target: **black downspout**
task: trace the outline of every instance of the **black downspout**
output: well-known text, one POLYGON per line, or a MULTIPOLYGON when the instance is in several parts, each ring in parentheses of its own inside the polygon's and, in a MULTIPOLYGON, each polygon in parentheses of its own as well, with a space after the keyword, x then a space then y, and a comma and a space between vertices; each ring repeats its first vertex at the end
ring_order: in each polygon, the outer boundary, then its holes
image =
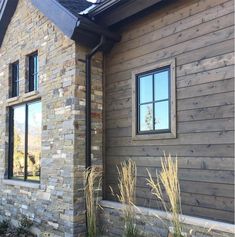
MULTIPOLYGON (((86 169, 87 169, 91 167, 91 60, 93 55, 98 51, 99 51, 105 42, 105 38, 102 34, 100 41, 97 46, 94 47, 91 51, 91 52, 86 55, 86 109, 85 114, 86 114, 85 118, 86 122, 85 121, 86 129, 86 138, 85 136, 86 142, 85 141, 86 156, 85 165, 86 169)), ((87 213, 86 216, 86 227, 88 226, 87 221, 87 213)), ((86 231, 86 237, 88 234, 87 229, 86 231)))
POLYGON ((105 42, 105 36, 102 35, 100 41, 91 51, 91 52, 86 55, 86 117, 85 115, 86 123, 85 121, 86 129, 86 140, 85 144, 86 154, 86 160, 85 165, 86 169, 90 167, 91 167, 91 60, 93 55, 98 51, 99 51, 105 42))

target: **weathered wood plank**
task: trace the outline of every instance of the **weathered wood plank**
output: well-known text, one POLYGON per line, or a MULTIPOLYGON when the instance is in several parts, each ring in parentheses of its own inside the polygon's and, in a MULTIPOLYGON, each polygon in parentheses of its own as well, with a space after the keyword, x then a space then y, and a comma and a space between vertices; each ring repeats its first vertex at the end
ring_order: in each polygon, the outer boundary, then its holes
POLYGON ((189 144, 211 144, 213 140, 213 144, 230 144, 233 142, 234 138, 234 132, 232 131, 221 131, 219 132, 206 132, 200 133, 182 134, 178 134, 176 139, 167 139, 157 140, 137 141, 133 141, 131 136, 127 137, 110 137, 106 135, 107 140, 106 142, 107 146, 111 146, 113 147, 118 146, 122 146, 124 147, 134 145, 141 145, 145 146, 154 145, 175 145, 180 144, 184 145, 189 144))
MULTIPOLYGON (((211 108, 209 112, 215 112, 215 117, 212 116, 211 119, 229 118, 233 117, 231 113, 230 112, 230 117, 228 116, 230 111, 231 107, 229 107, 228 112, 224 113, 224 114, 212 108, 214 107, 230 105, 230 106, 233 105, 234 101, 234 92, 228 92, 224 93, 193 98, 189 99, 177 100, 177 109, 179 114, 181 110, 182 111, 187 111, 190 110, 188 114, 192 115, 194 109, 199 109, 212 107, 211 108)), ((107 123, 106 128, 126 127, 130 127, 131 126, 131 122, 132 110, 128 107, 129 108, 124 108, 117 110, 111 110, 107 109, 105 110, 109 113, 106 113, 106 121, 107 123), (125 122, 124 120, 126 120, 126 124, 125 122), (108 112, 111 111, 113 112, 108 112)), ((187 115, 184 119, 184 117, 178 117, 179 122, 183 121, 187 121, 187 115)), ((184 115, 187 114, 187 112, 185 112, 184 115)), ((207 117, 206 119, 210 119, 210 118, 207 117)), ((192 120, 191 118, 190 121, 192 120)))
MULTIPOLYGON (((179 181, 184 180, 188 181, 201 182, 215 183, 222 184, 229 184, 233 185, 234 181, 234 171, 212 170, 183 169, 179 169, 178 173, 179 181)), ((156 175, 156 171, 160 172, 160 168, 154 167, 138 167, 137 172, 137 186, 141 186, 142 187, 146 185, 146 178, 149 178, 148 177, 147 168, 149 172, 154 178, 156 175)), ((114 180, 115 182, 117 175, 118 177, 118 172, 116 166, 111 166, 106 171, 108 180, 114 180)))
MULTIPOLYGON (((169 47, 163 48, 161 47, 158 51, 153 49, 152 48, 151 53, 141 56, 125 62, 120 62, 119 65, 121 69, 115 73, 110 73, 108 66, 106 71, 107 79, 107 83, 109 82, 125 80, 131 77, 131 71, 141 66, 153 63, 157 61, 169 58, 177 57, 181 54, 205 47, 209 45, 228 40, 233 38, 233 27, 229 27, 206 35, 178 44, 169 47)), ((233 63, 230 57, 231 62, 230 65, 234 64, 233 63)), ((208 70, 205 67, 204 70, 208 70)), ((107 60, 108 61, 111 59, 107 60)))
MULTIPOLYGON (((168 36, 164 38, 160 38, 160 39, 149 43, 145 45, 142 45, 138 48, 127 51, 119 55, 116 54, 114 58, 107 63, 108 69, 108 73, 111 74, 126 70, 130 67, 130 63, 137 58, 145 57, 150 54, 154 51, 155 52, 166 48, 175 47, 176 45, 180 48, 184 43, 186 47, 187 46, 183 52, 187 52, 187 51, 195 49, 194 45, 189 46, 187 42, 195 41, 195 39, 205 38, 207 40, 209 39, 211 34, 217 35, 219 32, 231 27, 233 24, 233 14, 230 14, 226 20, 222 20, 222 21, 219 25, 216 19, 214 22, 214 25, 211 25, 211 22, 209 22, 207 27, 202 26, 205 24, 200 25, 200 29, 197 27, 191 28, 182 32, 168 36), (216 32, 215 28, 218 28, 216 32)), ((226 40, 229 40, 229 35, 219 42, 226 40)), ((209 41, 208 44, 202 46, 209 46, 209 41)), ((158 35, 160 33, 154 32, 158 35)), ((230 10, 231 12, 231 7, 230 10)))
POLYGON ((212 119, 228 118, 232 118, 234 113, 234 105, 230 104, 232 105, 221 105, 213 107, 201 108, 187 110, 179 111, 177 115, 178 121, 178 122, 189 121, 194 121, 212 119))
MULTIPOLYGON (((209 208, 217 210, 224 210, 229 212, 233 212, 234 208, 234 203, 232 198, 224 197, 217 197, 213 196, 213 197, 206 195, 191 193, 186 193, 181 191, 181 201, 182 205, 186 205, 209 208)), ((161 202, 156 202, 157 200, 155 196, 151 193, 151 189, 147 185, 144 187, 138 187, 137 185, 136 194, 136 199, 141 198, 143 202, 142 201, 142 206, 144 202, 146 205, 151 204, 156 207, 161 207, 161 202), (148 199, 144 201, 143 199, 148 199)), ((119 191, 116 186, 113 183, 109 185, 114 188, 113 189, 114 193, 118 194, 120 192, 119 191)), ((165 196, 165 200, 167 201, 166 194, 165 196)), ((110 192, 109 190, 106 191, 110 192)))
MULTIPOLYGON (((193 216, 199 217, 203 217, 207 216, 207 218, 215 219, 216 220, 220 220, 228 222, 233 223, 234 219, 233 212, 216 209, 209 208, 200 206, 194 206, 186 204, 182 204, 182 210, 183 214, 193 216)), ((146 198, 138 197, 137 195, 136 202, 137 206, 142 206, 150 208, 154 208, 160 210, 164 210, 161 205, 161 203, 154 198, 146 198)), ((109 191, 106 191, 106 199, 118 201, 112 196, 109 191)), ((212 227, 205 224, 205 232, 207 232, 212 227)))
MULTIPOLYGON (((183 214, 191 216, 201 217, 205 217, 212 219, 224 221, 231 223, 233 223, 234 219, 233 213, 228 211, 214 209, 200 206, 194 206, 183 204, 182 206, 182 210, 183 214)), ((154 197, 150 199, 149 198, 145 198, 137 197, 136 199, 136 203, 138 206, 142 206, 159 210, 164 210, 162 207, 160 202, 155 200, 154 197)), ((110 191, 105 191, 107 192, 106 197, 106 199, 117 201, 109 192, 110 191)), ((205 222, 205 232, 207 232, 213 226, 207 226, 205 222)))
POLYGON ((206 132, 213 131, 223 131, 234 130, 234 120, 233 118, 223 119, 218 119, 218 118, 215 120, 207 120, 195 121, 183 122, 179 122, 178 125, 177 129, 178 133, 186 133, 199 132, 208 131, 206 132))
MULTIPOLYGON (((195 206, 187 204, 183 204, 182 207, 182 212, 187 215, 199 217, 204 217, 206 216, 207 218, 214 219, 218 221, 225 221, 231 223, 235 222, 234 221, 234 217, 233 212, 232 212, 225 210, 220 210, 213 208, 204 207, 200 206, 195 206)), ((162 210, 164 209, 160 208, 160 203, 155 203, 158 202, 154 199, 148 200, 150 199, 143 198, 139 198, 138 196, 137 201, 137 205, 140 205, 144 203, 146 207, 154 208, 162 210), (158 208, 155 207, 158 206, 158 208)), ((206 228, 205 226, 205 232, 207 232, 212 227, 207 226, 206 228)))
MULTIPOLYGON (((234 185, 226 184, 220 184, 203 182, 187 181, 181 180, 180 184, 181 188, 181 192, 186 193, 199 194, 211 196, 219 197, 223 197, 232 198, 233 200, 234 190, 234 185)), ((139 181, 139 183, 138 187, 146 187, 146 178, 142 178, 143 182, 139 181)), ((113 183, 110 179, 109 183, 114 189, 115 187, 116 181, 114 182, 113 183)), ((105 188, 108 189, 110 192, 109 187, 109 185, 105 188)))
POLYGON ((116 147, 106 146, 106 155, 108 160, 110 155, 121 156, 144 156, 148 157, 157 156, 163 156, 164 152, 172 154, 173 156, 184 157, 209 157, 207 156, 214 157, 233 157, 234 153, 234 143, 230 144, 218 144, 198 145, 194 144, 184 145, 171 145, 173 146, 167 145, 161 146, 157 145, 151 146, 138 145, 134 145, 127 147, 122 146, 116 147))
POLYGON ((194 15, 204 11, 210 8, 214 8, 216 6, 225 4, 228 0, 205 0, 204 2, 196 1, 179 1, 169 6, 164 10, 157 11, 148 16, 145 17, 145 21, 136 21, 133 28, 133 24, 124 26, 122 33, 123 36, 120 45, 121 47, 121 43, 125 44, 126 42, 136 38, 138 38, 160 28, 163 28, 174 23, 187 18, 194 15))
POLYGON ((216 184, 203 182, 187 181, 181 181, 180 183, 181 187, 181 191, 184 192, 191 193, 195 193, 207 195, 219 197, 228 197, 233 198, 234 196, 234 185, 226 184, 216 184))
MULTIPOLYGON (((196 121, 182 122, 178 122, 177 125, 177 134, 190 133, 206 132, 225 131, 234 130, 234 119, 230 118, 224 118, 226 119, 205 120, 196 121)), ((131 135, 132 127, 131 121, 124 123, 124 127, 118 126, 120 125, 116 126, 118 124, 110 124, 109 123, 110 127, 106 126, 106 133, 108 137, 127 137, 131 135)))
MULTIPOLYGON (((187 99, 180 103, 178 100, 177 106, 178 110, 177 111, 177 118, 178 122, 187 121, 191 121, 221 118, 232 118, 234 109, 232 102, 233 98, 234 98, 232 92, 228 94, 228 98, 226 98, 226 93, 220 94, 225 96, 223 100, 218 100, 222 96, 215 96, 197 97, 194 102, 193 99, 187 99), (212 98, 217 100, 211 101, 212 98), (202 100, 206 98, 206 101, 202 100)), ((125 99, 127 100, 116 101, 116 105, 114 102, 107 106, 106 105, 106 109, 107 113, 112 112, 113 114, 106 118, 106 128, 110 128, 118 126, 119 127, 124 127, 131 126, 130 119, 131 114, 131 110, 130 108, 131 104, 129 99, 125 99), (125 115, 129 115, 126 118, 125 115), (123 113, 120 111, 123 110, 123 113), (120 116, 117 114, 120 113, 120 116), (126 119, 126 124, 125 122, 126 119)))
POLYGON ((220 12, 216 12, 215 9, 211 8, 206 11, 201 13, 182 20, 179 22, 174 23, 168 26, 154 31, 139 38, 129 41, 124 44, 121 43, 115 47, 115 50, 113 50, 112 55, 115 55, 115 59, 111 60, 108 65, 112 68, 116 64, 124 60, 126 61, 132 59, 137 56, 141 56, 150 52, 149 47, 151 47, 154 49, 159 47, 157 41, 160 42, 166 40, 169 46, 173 45, 173 39, 175 40, 175 44, 177 44, 199 36, 204 35, 213 31, 225 28, 233 24, 233 13, 232 2, 227 2, 224 6, 220 6, 220 12), (144 50, 140 53, 140 46, 144 50))
POLYGON ((192 75, 183 76, 179 78, 177 78, 177 88, 187 87, 188 86, 199 85, 204 83, 217 81, 225 79, 233 78, 234 77, 234 73, 232 69, 234 65, 230 65, 230 66, 223 67, 196 73, 192 76, 192 75))
MULTIPOLYGON (((213 170, 233 170, 234 162, 234 161, 233 157, 220 158, 212 157, 178 157, 178 164, 179 168, 188 169, 204 169, 213 170)), ((110 158, 106 160, 106 166, 108 167, 120 165, 121 162, 131 159, 131 160, 135 161, 138 170, 138 167, 147 167, 145 168, 152 167, 161 167, 161 157, 159 156, 152 157, 138 156, 121 156, 123 157, 111 155, 108 157, 110 158)))
POLYGON ((197 85, 189 87, 177 89, 177 97, 178 99, 182 99, 186 98, 203 96, 204 95, 217 94, 225 92, 229 92, 234 86, 234 78, 229 79, 220 81, 212 82, 200 85, 197 85))
MULTIPOLYGON (((205 71, 196 73, 195 73, 192 78, 192 75, 183 76, 175 79, 177 84, 176 87, 177 89, 185 87, 189 87, 191 86, 198 85, 210 82, 214 82, 222 80, 229 79, 234 77, 233 69, 233 65, 228 66, 205 71)), ((132 83, 131 79, 130 79, 123 81, 119 81, 111 83, 107 83, 105 90, 106 96, 125 90, 131 89, 132 83)), ((215 50, 212 48, 216 47, 217 49, 217 45, 213 45, 210 52, 212 52, 215 50)), ((189 53, 193 55, 199 51, 196 50, 195 53, 189 53)), ((180 56, 179 58, 178 56, 177 61, 178 63, 180 56)))
POLYGON ((202 71, 209 70, 215 68, 222 67, 235 64, 234 63, 234 52, 218 56, 211 58, 205 59, 198 62, 195 62, 187 64, 177 67, 177 77, 179 78, 180 76, 193 74, 202 71))
MULTIPOLYGON (((203 84, 185 87, 181 88, 177 88, 177 98, 180 99, 196 97, 205 95, 216 94, 226 92, 232 90, 230 89, 234 87, 234 78, 231 78, 227 79, 218 81, 205 83, 203 84)), ((126 88, 124 89, 111 94, 107 94, 106 99, 110 102, 115 101, 121 99, 126 99, 131 98, 132 92, 132 88, 126 88)))
POLYGON ((177 105, 178 111, 180 111, 192 109, 200 109, 217 106, 232 105, 234 102, 234 95, 233 88, 231 88, 231 91, 228 91, 224 93, 215 94, 202 96, 196 97, 195 98, 179 99, 177 101, 177 105))
MULTIPOLYGON (((191 98, 189 98, 176 101, 178 114, 180 115, 178 118, 179 121, 187 121, 187 119, 181 116, 180 111, 186 111, 191 110, 188 114, 192 115, 194 109, 199 109, 200 112, 203 108, 206 110, 206 108, 210 108, 209 113, 213 112, 215 110, 215 117, 211 116, 212 117, 206 117, 205 119, 232 117, 229 109, 225 108, 226 113, 222 113, 212 108, 214 107, 230 105, 234 105, 234 92, 227 92, 223 93, 215 94, 191 98)), ((130 126, 130 117, 132 116, 131 109, 131 104, 130 99, 121 100, 121 101, 117 100, 116 103, 110 101, 109 100, 110 104, 106 106, 106 111, 108 112, 106 118, 108 124, 108 128, 114 127, 115 123, 122 123, 122 119, 126 119, 126 125, 124 124, 125 127, 130 126), (109 122, 109 120, 114 120, 119 118, 119 120, 109 122), (113 113, 109 113, 110 110, 113 113)), ((220 110, 224 110, 221 107, 220 110)), ((184 115, 188 113, 183 113, 184 115)), ((234 110, 232 109, 231 113, 234 110)))
MULTIPOLYGON (((130 158, 136 161, 138 166, 137 197, 141 204, 149 205, 150 196, 146 186, 147 167, 154 175, 156 168, 160 169, 160 158, 164 151, 178 156, 180 171, 180 178, 184 210, 191 215, 205 216, 212 219, 216 214, 218 220, 232 221, 234 188, 233 184, 234 176, 233 168, 234 164, 234 123, 234 74, 233 69, 234 61, 233 1, 206 0, 197 2, 189 1, 180 1, 139 20, 135 23, 123 27, 122 32, 123 37, 120 43, 116 44, 110 54, 106 56, 105 111, 105 134, 106 144, 105 148, 106 188, 111 184, 117 185, 116 164, 123 160, 130 158), (176 58, 177 108, 177 139, 171 139, 133 142, 131 135, 132 119, 131 82, 131 72, 139 67, 169 58, 176 58)), ((157 203, 152 203, 154 208, 157 203)))
POLYGON ((182 55, 177 56, 177 64, 178 66, 182 65, 196 61, 200 61, 205 59, 210 58, 221 55, 233 52, 234 51, 230 49, 233 48, 234 48, 234 40, 232 39, 228 39, 230 40, 225 40, 225 41, 214 44, 198 49, 186 53, 180 54, 182 55))

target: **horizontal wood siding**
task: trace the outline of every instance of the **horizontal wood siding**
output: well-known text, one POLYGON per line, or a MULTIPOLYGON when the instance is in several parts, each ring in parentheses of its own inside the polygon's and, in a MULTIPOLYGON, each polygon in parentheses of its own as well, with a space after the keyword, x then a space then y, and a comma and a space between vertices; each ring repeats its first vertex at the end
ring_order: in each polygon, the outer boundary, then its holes
POLYGON ((106 199, 114 199, 109 189, 117 190, 117 171, 116 167, 122 160, 133 159, 137 165, 137 205, 160 208, 159 204, 152 196, 149 189, 146 185, 147 169, 155 176, 156 169, 160 169, 160 158, 164 152, 178 156, 180 170, 179 175, 181 187, 183 213, 228 222, 234 222, 233 214, 234 210, 234 168, 234 74, 233 70, 234 62, 233 44, 234 36, 234 9, 232 0, 190 0, 173 3, 125 26, 121 29, 122 39, 106 57, 105 96, 105 191, 106 199), (133 141, 131 136, 132 120, 132 100, 131 96, 132 90, 131 72, 139 67, 158 62, 164 59, 176 59, 177 139, 168 139, 145 141, 133 141))

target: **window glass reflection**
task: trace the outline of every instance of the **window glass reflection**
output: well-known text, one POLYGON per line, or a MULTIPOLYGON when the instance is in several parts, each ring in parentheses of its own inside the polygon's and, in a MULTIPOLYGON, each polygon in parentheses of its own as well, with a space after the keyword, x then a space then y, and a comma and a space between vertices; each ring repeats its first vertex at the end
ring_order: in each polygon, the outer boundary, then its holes
POLYGON ((40 169, 41 149, 41 122, 42 124, 41 117, 41 104, 40 102, 36 102, 28 105, 28 143, 27 164, 27 179, 30 180, 39 180, 40 176, 40 169))
POLYGON ((150 76, 144 76, 139 78, 140 94, 140 103, 152 102, 151 101, 153 100, 153 93, 152 95, 153 87, 152 89, 153 84, 152 75, 148 75, 150 76))
POLYGON ((13 121, 13 126, 14 130, 13 131, 13 136, 14 140, 13 142, 14 146, 13 153, 13 177, 22 179, 24 178, 25 158, 25 110, 25 106, 18 106, 13 109, 14 118, 13 121))
POLYGON ((148 104, 140 105, 140 131, 146 131, 153 130, 153 106, 151 102, 150 104, 148 104))
POLYGON ((159 102, 155 103, 155 129, 158 130, 162 130, 169 129, 169 102, 167 101, 162 101, 164 102, 159 102))
POLYGON ((161 100, 168 99, 169 95, 167 94, 169 94, 168 77, 168 71, 169 70, 165 71, 154 74, 154 79, 155 101, 157 100, 161 100))

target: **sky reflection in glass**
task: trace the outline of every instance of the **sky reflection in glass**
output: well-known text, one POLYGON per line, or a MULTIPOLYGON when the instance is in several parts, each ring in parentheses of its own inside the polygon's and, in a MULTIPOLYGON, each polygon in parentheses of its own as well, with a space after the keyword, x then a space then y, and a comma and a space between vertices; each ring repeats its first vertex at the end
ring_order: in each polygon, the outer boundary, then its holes
POLYGON ((139 78, 140 82, 139 81, 140 87, 140 103, 142 103, 151 102, 153 99, 153 95, 152 91, 153 91, 152 75, 148 75, 150 76, 144 76, 139 78))
POLYGON ((27 170, 27 174, 28 180, 39 180, 40 174, 40 169, 41 149, 41 122, 42 124, 41 117, 42 117, 41 112, 41 102, 35 102, 28 105, 28 152, 27 161, 28 165, 27 170))
POLYGON ((157 100, 161 100, 168 99, 168 88, 169 90, 168 83, 168 71, 164 71, 162 72, 161 72, 154 74, 154 83, 155 97, 155 101, 157 100))

